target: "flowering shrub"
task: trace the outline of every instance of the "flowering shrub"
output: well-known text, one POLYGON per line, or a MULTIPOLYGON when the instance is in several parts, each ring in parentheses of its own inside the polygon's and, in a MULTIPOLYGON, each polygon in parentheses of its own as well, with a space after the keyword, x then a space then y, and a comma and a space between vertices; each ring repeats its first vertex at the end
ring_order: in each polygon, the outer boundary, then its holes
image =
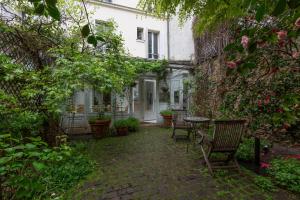
POLYGON ((299 42, 300 36, 299 19, 299 9, 287 9, 273 17, 267 13, 263 13, 261 19, 254 15, 249 15, 240 19, 238 23, 233 25, 233 33, 235 40, 225 48, 226 54, 226 60, 227 76, 225 83, 227 90, 222 108, 223 114, 239 117, 249 118, 251 130, 257 131, 262 129, 266 133, 273 135, 285 133, 291 126, 299 121, 300 81, 300 46, 299 42))

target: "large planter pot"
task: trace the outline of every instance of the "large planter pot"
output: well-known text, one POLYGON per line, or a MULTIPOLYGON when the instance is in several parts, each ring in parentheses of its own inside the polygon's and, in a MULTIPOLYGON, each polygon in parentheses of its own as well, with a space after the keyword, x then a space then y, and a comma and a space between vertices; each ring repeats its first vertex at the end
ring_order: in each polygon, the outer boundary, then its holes
POLYGON ((110 127, 111 120, 96 120, 96 121, 92 123, 90 122, 91 131, 94 137, 97 138, 102 138, 106 136, 109 131, 109 127, 110 127))
POLYGON ((117 128, 116 129, 118 137, 119 136, 124 136, 128 135, 128 127, 119 127, 117 128))
POLYGON ((164 127, 171 127, 172 125, 172 115, 162 115, 162 116, 164 120, 164 124, 163 122, 164 127))

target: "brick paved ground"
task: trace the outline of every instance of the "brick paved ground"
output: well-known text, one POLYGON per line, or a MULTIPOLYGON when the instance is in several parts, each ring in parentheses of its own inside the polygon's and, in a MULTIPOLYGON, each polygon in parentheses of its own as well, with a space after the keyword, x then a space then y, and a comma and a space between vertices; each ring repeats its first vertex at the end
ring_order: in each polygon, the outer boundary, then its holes
POLYGON ((294 195, 281 190, 274 193, 264 192, 257 186, 253 182, 253 174, 244 169, 243 175, 233 172, 219 171, 217 177, 213 178, 207 173, 206 167, 202 165, 201 156, 199 149, 195 148, 186 153, 186 142, 183 141, 175 143, 170 137, 171 131, 167 129, 163 129, 155 127, 143 127, 140 132, 124 137, 116 137, 93 141, 88 141, 88 150, 92 157, 97 161, 98 165, 91 177, 74 190, 70 199, 90 199, 107 200, 132 199, 175 200, 226 199, 234 200, 247 199, 259 200, 260 199, 298 199, 294 195))

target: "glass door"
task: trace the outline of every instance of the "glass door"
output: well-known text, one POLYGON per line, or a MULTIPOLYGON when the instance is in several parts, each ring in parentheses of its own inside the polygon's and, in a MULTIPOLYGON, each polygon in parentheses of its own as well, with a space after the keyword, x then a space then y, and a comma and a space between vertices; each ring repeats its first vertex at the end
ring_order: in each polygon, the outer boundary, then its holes
POLYGON ((154 80, 145 80, 144 83, 144 91, 145 95, 144 102, 144 120, 147 121, 156 120, 156 99, 156 81, 154 80))

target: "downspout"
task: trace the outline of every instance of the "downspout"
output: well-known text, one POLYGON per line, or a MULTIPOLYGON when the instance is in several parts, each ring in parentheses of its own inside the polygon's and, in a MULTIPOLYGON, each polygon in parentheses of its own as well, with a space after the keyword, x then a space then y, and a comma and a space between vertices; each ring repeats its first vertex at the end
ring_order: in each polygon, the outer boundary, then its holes
POLYGON ((168 15, 167 20, 167 55, 169 61, 170 59, 170 20, 169 22, 170 17, 168 15))

